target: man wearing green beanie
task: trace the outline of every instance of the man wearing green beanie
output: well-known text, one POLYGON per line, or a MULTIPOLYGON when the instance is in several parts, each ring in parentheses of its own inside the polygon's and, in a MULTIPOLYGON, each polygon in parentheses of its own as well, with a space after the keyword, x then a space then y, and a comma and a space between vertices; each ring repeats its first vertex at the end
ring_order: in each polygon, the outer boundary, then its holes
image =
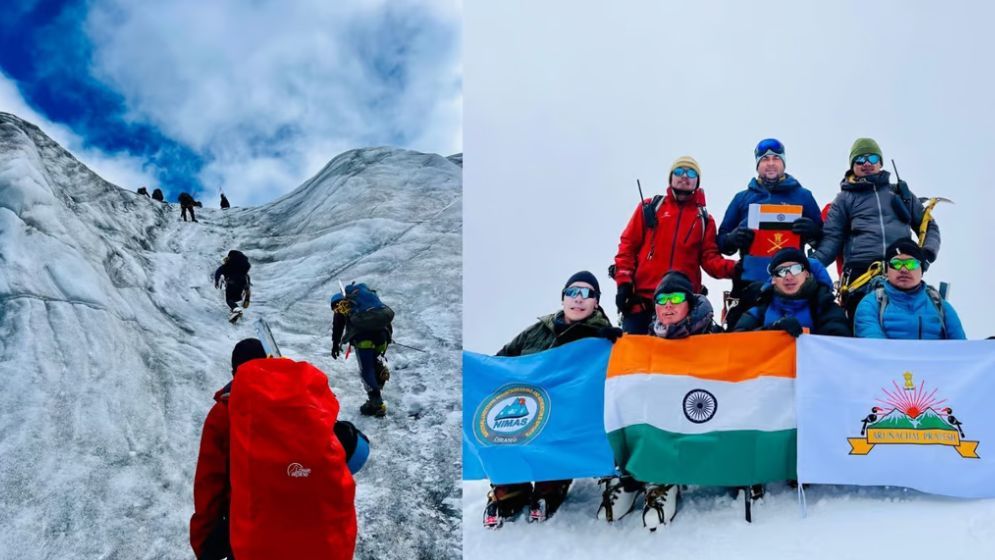
MULTIPOLYGON (((918 232, 925 213, 923 205, 903 180, 891 185, 889 172, 884 169, 883 153, 876 141, 870 138, 858 138, 852 145, 849 155, 849 166, 840 185, 841 189, 830 208, 823 231, 823 236, 812 256, 827 266, 842 253, 843 269, 840 286, 847 286, 866 274, 874 263, 882 263, 889 244, 918 232)), ((920 242, 925 259, 924 268, 936 259, 940 245, 940 233, 936 222, 930 220, 925 236, 920 242)), ((843 303, 852 324, 856 306, 867 291, 869 282, 858 288, 846 292, 843 303)))

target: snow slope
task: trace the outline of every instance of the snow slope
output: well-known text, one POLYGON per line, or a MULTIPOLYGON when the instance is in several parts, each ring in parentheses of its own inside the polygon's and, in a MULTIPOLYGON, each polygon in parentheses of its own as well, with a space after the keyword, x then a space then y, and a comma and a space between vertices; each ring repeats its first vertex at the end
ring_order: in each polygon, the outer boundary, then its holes
POLYGON ((723 488, 693 488, 684 494, 674 523, 652 534, 641 525, 641 498, 636 511, 611 526, 594 518, 601 500, 601 488, 591 479, 574 481, 568 500, 545 525, 531 525, 522 518, 495 531, 482 528, 482 515, 489 486, 485 481, 464 481, 463 516, 464 537, 463 556, 466 560, 569 558, 573 560, 637 559, 750 560, 865 560, 873 558, 941 558, 948 560, 995 559, 995 500, 962 500, 928 495, 900 488, 829 486, 810 486, 805 493, 807 508, 803 519, 797 492, 784 484, 771 485, 764 500, 753 507, 753 524, 745 522, 742 493, 737 499, 723 488))
POLYGON ((164 559, 192 557, 187 528, 192 509, 192 485, 201 428, 215 391, 230 380, 230 352, 236 341, 254 334, 250 320, 265 315, 285 355, 309 361, 327 373, 344 411, 372 440, 371 461, 356 478, 360 533, 356 558, 455 558, 460 556, 458 461, 460 415, 461 281, 461 155, 449 158, 390 148, 355 150, 342 154, 294 192, 259 208, 197 209, 199 223, 182 223, 177 204, 160 204, 102 180, 32 125, 0 112, 0 496, 0 558, 164 559), (386 419, 360 418, 357 407, 365 400, 354 359, 333 361, 329 356, 331 312, 327 301, 339 281, 365 280, 396 310, 395 339, 425 352, 394 346, 387 352, 393 375, 383 394, 390 410, 386 419), (244 251, 252 261, 253 303, 238 326, 229 326, 222 293, 214 289, 210 277, 232 247, 244 251))

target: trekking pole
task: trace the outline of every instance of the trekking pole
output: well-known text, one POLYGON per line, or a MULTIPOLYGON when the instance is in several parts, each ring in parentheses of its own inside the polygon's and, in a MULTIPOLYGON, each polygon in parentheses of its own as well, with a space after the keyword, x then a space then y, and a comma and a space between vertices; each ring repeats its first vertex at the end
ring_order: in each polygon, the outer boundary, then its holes
POLYGON ((426 350, 411 346, 407 345, 394 341, 393 340, 392 344, 406 348, 414 350, 425 353, 427 353, 427 351, 426 350))

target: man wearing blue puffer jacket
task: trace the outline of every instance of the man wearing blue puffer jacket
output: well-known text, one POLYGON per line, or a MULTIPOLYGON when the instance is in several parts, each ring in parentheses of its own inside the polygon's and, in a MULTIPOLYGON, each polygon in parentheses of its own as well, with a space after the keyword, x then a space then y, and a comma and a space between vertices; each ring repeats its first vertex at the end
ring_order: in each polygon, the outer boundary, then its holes
POLYGON ((800 236, 802 244, 815 243, 821 238, 822 226, 821 210, 810 191, 805 188, 793 177, 785 172, 785 147, 780 141, 771 138, 762 140, 754 150, 757 174, 750 182, 746 190, 739 191, 728 207, 723 220, 718 230, 717 241, 720 250, 729 256, 739 250, 743 256, 742 269, 733 281, 732 296, 739 298, 747 284, 766 281, 769 277, 768 268, 770 257, 750 255, 750 250, 754 237, 754 232, 747 225, 750 204, 774 204, 799 205, 803 207, 802 217, 797 219, 792 225, 792 231, 800 236))
POLYGON ((745 311, 732 329, 736 332, 759 330, 782 330, 794 336, 800 335, 805 327, 813 334, 837 336, 853 336, 842 309, 835 303, 832 292, 832 282, 825 268, 816 260, 807 258, 799 249, 785 248, 776 253, 772 259, 769 267, 770 283, 764 285, 754 306, 745 311))
POLYGON ((894 242, 886 248, 887 280, 878 279, 856 307, 854 331, 857 337, 866 338, 910 339, 928 340, 945 339, 967 339, 956 311, 947 301, 943 300, 935 289, 922 281, 925 251, 908 237, 894 242))

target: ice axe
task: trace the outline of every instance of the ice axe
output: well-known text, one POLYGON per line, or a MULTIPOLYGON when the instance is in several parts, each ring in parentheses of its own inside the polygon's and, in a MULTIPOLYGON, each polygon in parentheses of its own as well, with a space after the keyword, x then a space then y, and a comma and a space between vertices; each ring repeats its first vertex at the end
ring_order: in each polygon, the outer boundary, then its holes
MULTIPOLYGON (((346 291, 343 282, 338 278, 338 283, 340 287, 340 291, 344 299, 346 296, 346 291)), ((347 347, 344 357, 344 361, 347 360, 351 352, 351 342, 347 347)))
POLYGON ((919 201, 924 204, 924 210, 923 217, 918 230, 918 244, 921 248, 924 245, 926 233, 929 223, 933 220, 932 211, 938 202, 944 202, 953 204, 955 202, 950 199, 943 197, 935 197, 929 198, 920 196, 919 201))

